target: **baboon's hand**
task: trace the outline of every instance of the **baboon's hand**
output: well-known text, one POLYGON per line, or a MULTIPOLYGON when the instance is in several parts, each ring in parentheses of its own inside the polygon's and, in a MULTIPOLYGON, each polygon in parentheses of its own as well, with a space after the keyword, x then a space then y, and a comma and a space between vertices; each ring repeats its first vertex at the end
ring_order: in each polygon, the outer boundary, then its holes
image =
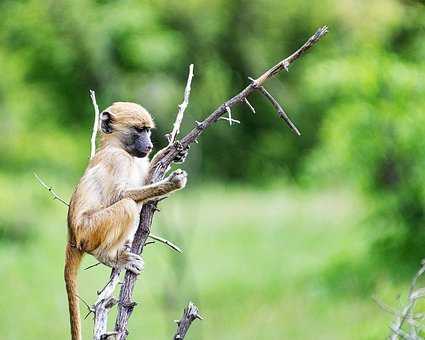
POLYGON ((175 170, 168 178, 168 181, 173 184, 173 185, 176 189, 180 189, 184 188, 187 182, 187 174, 184 170, 178 169, 179 170, 175 170))
POLYGON ((183 163, 185 160, 187 156, 189 149, 189 145, 186 149, 179 151, 179 152, 175 157, 173 160, 174 163, 183 163))

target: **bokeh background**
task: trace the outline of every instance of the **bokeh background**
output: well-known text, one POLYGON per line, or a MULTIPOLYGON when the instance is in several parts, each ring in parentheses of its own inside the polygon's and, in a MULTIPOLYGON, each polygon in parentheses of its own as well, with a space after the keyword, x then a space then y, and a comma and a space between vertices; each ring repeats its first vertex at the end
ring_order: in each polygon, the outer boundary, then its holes
MULTIPOLYGON (((302 131, 302 137, 295 136, 276 115, 269 103, 256 93, 249 98, 258 112, 254 116, 245 105, 233 109, 233 114, 242 124, 230 126, 221 120, 194 145, 184 166, 191 176, 187 188, 161 204, 162 212, 156 216, 152 231, 175 242, 185 250, 182 256, 159 244, 147 246, 145 253, 146 270, 135 288, 138 305, 131 319, 129 329, 131 339, 170 339, 187 300, 194 300, 206 319, 192 326, 188 339, 383 339, 393 318, 375 305, 372 295, 397 308, 404 302, 408 284, 425 253, 425 5, 420 0, 343 0, 303 1, 256 0, 165 1, 1 0, 0 11, 0 339, 67 339, 68 317, 62 273, 66 228, 66 209, 35 181, 33 170, 68 200, 88 160, 93 111, 87 91, 94 88, 101 109, 118 100, 135 101, 152 111, 158 126, 153 138, 158 148, 165 145, 164 133, 169 131, 182 95, 190 62, 196 64, 191 98, 182 133, 247 84, 247 76, 256 76, 301 45, 318 27, 327 24, 331 31, 314 49, 295 63, 289 73, 283 73, 266 85, 281 102, 302 131)), ((81 296, 93 303, 110 270, 98 266, 80 273, 81 296)), ((90 338, 92 323, 90 318, 83 322, 85 338, 90 338)), ((96 262, 86 256, 84 267, 96 262)))

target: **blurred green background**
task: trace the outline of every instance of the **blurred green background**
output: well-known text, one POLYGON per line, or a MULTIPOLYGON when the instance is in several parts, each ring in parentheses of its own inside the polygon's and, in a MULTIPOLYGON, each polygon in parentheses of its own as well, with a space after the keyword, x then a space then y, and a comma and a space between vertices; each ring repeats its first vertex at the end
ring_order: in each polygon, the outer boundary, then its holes
MULTIPOLYGON (((328 25, 331 32, 289 70, 268 83, 267 87, 281 102, 302 131, 302 137, 294 136, 276 115, 269 103, 256 93, 249 98, 258 112, 254 116, 245 105, 234 108, 233 114, 242 124, 230 126, 221 120, 194 145, 184 167, 191 174, 187 188, 161 204, 162 211, 154 221, 153 232, 178 243, 185 251, 181 256, 158 244, 147 246, 145 253, 146 270, 136 287, 135 299, 139 303, 129 323, 130 339, 170 339, 187 300, 196 302, 206 320, 194 324, 187 339, 381 339, 387 335, 391 318, 372 301, 372 295, 397 308, 403 304, 409 281, 425 254, 425 1, 403 0, 349 0, 297 1, 259 0, 163 1, 1 0, 0 5, 0 282, 0 339, 67 339, 68 317, 62 273, 66 228, 66 208, 52 198, 34 179, 34 170, 68 200, 88 161, 89 144, 93 115, 88 89, 95 89, 101 109, 118 100, 135 101, 150 109, 158 125, 153 138, 158 148, 165 145, 164 133, 169 130, 182 97, 189 63, 196 64, 191 98, 182 133, 247 84, 247 76, 257 76, 301 45, 319 26, 328 25)), ((81 296, 93 303, 110 270, 99 266, 80 273, 81 296)), ((84 323, 84 338, 90 338, 92 323, 89 317, 84 323)), ((96 261, 86 256, 84 267, 96 261)))

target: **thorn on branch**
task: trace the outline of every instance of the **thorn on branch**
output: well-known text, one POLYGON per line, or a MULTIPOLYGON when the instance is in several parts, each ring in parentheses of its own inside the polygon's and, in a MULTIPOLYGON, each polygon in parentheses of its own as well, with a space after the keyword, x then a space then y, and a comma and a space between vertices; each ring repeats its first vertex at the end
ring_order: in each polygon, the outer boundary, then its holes
POLYGON ((158 203, 170 197, 168 196, 164 196, 156 200, 156 203, 158 203))
POLYGON ((226 117, 219 117, 219 119, 228 121, 230 126, 231 124, 232 126, 232 123, 240 124, 241 122, 238 120, 232 118, 226 117))
POLYGON ((180 141, 176 140, 175 142, 174 140, 174 147, 175 147, 177 151, 183 151, 184 149, 184 148, 180 141))
POLYGON ((204 123, 205 122, 200 122, 196 120, 195 119, 195 123, 198 129, 199 128, 201 130, 203 130, 205 128, 204 123))
POLYGON ((284 120, 291 130, 295 132, 299 137, 301 134, 297 127, 295 125, 291 120, 282 107, 274 97, 262 86, 261 85, 258 89, 271 103, 275 109, 276 109, 279 116, 284 120))
POLYGON ((101 264, 102 263, 98 262, 85 268, 82 270, 88 270, 101 264))
MULTIPOLYGON (((225 104, 225 108, 228 114, 228 119, 227 119, 229 123, 230 127, 232 124, 232 120, 233 122, 231 110, 229 106, 225 104)), ((225 117, 221 117, 219 118, 223 118, 225 117)))
POLYGON ((253 114, 257 113, 256 112, 254 108, 250 103, 247 98, 244 98, 244 100, 245 104, 249 107, 253 114))
POLYGON ((87 301, 77 294, 75 295, 81 300, 88 310, 88 313, 85 318, 87 318, 90 314, 95 312, 93 307, 89 305, 87 301))

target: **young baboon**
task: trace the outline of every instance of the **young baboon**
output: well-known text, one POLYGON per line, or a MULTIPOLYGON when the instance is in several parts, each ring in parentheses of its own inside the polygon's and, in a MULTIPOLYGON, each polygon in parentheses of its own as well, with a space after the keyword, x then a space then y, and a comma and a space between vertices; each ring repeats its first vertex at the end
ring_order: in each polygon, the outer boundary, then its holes
POLYGON ((117 102, 101 113, 101 142, 100 147, 90 162, 71 199, 68 215, 68 226, 69 238, 66 248, 65 268, 64 273, 68 298, 72 340, 81 340, 81 330, 77 289, 77 273, 84 253, 90 254, 107 266, 129 270, 138 275, 142 269, 143 262, 140 256, 129 251, 129 246, 139 223, 139 214, 142 204, 149 200, 156 199, 182 188, 186 185, 187 175, 183 170, 177 170, 160 182, 150 185, 144 183, 150 164, 148 156, 153 147, 150 137, 150 131, 155 125, 148 111, 138 104, 127 102, 117 102))

